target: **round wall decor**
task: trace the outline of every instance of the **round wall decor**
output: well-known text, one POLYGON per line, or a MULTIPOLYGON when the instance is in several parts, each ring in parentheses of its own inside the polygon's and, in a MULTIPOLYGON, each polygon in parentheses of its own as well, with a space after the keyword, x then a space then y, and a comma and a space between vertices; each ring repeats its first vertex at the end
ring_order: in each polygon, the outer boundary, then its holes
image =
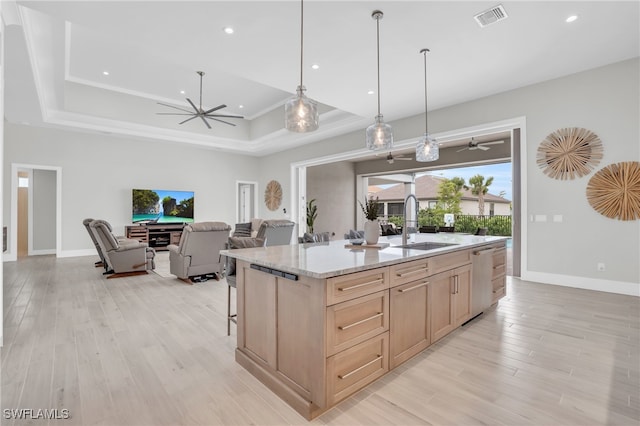
POLYGON ((640 219, 640 162, 622 162, 609 165, 600 170, 589 180, 586 191, 588 201, 595 210, 606 217, 622 220, 633 220, 640 219))
POLYGON ((276 210, 279 208, 282 198, 282 188, 280 184, 276 180, 272 180, 268 182, 266 187, 264 197, 265 203, 268 209, 272 211, 276 210))
POLYGON ((552 178, 562 180, 585 176, 598 165, 603 155, 602 143, 598 136, 589 130, 582 128, 561 128, 550 134, 541 142, 537 152, 537 163, 546 175, 552 178))

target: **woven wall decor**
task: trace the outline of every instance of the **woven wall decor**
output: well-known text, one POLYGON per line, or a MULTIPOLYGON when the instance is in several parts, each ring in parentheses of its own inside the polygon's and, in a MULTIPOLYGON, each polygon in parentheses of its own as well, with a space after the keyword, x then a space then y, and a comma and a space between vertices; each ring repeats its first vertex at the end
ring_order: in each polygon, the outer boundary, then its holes
POLYGON ((603 150, 601 141, 597 135, 585 128, 561 128, 550 134, 541 142, 537 152, 537 163, 546 175, 552 178, 561 180, 572 179, 586 175, 596 167, 602 158, 603 150))
POLYGON ((272 211, 276 210, 279 208, 282 198, 282 188, 279 182, 272 180, 268 182, 266 187, 264 197, 265 203, 268 209, 272 211))
POLYGON ((633 220, 640 219, 640 162, 622 162, 609 165, 600 170, 589 180, 586 191, 588 201, 595 210, 606 217, 622 220, 633 220))

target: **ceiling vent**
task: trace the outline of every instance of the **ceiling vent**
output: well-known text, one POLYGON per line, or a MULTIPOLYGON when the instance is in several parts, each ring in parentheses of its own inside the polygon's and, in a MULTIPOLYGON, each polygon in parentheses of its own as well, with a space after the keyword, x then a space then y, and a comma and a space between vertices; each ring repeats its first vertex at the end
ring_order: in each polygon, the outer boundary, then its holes
POLYGON ((503 6, 501 4, 480 13, 474 16, 474 18, 481 27, 485 27, 489 25, 503 20, 507 18, 508 16, 503 6))

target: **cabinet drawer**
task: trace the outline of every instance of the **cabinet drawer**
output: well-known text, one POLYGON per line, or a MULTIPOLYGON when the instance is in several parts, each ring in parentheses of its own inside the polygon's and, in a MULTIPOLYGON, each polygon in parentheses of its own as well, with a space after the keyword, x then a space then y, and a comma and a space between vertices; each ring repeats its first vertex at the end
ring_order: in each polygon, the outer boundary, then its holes
POLYGON ((492 280, 492 304, 496 302, 500 299, 506 295, 506 277, 503 275, 502 277, 492 280))
POLYGON ((327 306, 359 297, 365 295, 384 290, 389 288, 389 268, 377 268, 377 269, 339 276, 327 279, 327 306))
POLYGON ((430 262, 431 274, 435 274, 444 271, 448 270, 471 263, 471 251, 469 250, 456 251, 458 252, 449 253, 437 256, 430 258, 430 262))
POLYGON ((388 332, 384 333, 348 349, 328 358, 326 363, 328 394, 328 405, 332 405, 352 394, 383 375, 389 370, 388 355, 388 332))
POLYGON ((387 290, 337 304, 327 308, 327 355, 332 355, 388 330, 389 326, 389 300, 387 290))
POLYGON ((393 287, 427 277, 429 274, 429 258, 413 261, 390 266, 390 287, 393 287))

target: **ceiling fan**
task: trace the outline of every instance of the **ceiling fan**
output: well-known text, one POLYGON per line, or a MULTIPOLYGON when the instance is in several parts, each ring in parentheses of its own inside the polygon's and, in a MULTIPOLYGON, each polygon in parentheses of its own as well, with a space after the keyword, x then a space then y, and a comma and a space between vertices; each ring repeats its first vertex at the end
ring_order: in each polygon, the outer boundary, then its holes
POLYGON ((386 156, 386 160, 389 164, 393 164, 395 160, 399 160, 408 161, 412 160, 412 158, 402 156, 404 155, 402 154, 401 154, 394 156, 390 151, 386 156))
POLYGON ((205 73, 202 71, 197 71, 197 73, 200 77, 200 97, 199 106, 197 106, 188 98, 186 98, 187 102, 192 106, 193 111, 185 108, 158 102, 158 104, 182 111, 182 113, 156 113, 159 115, 174 115, 191 116, 178 124, 183 124, 194 119, 200 117, 206 126, 211 130, 211 127, 207 120, 208 119, 224 123, 233 126, 237 125, 220 119, 220 117, 225 118, 244 118, 244 116, 220 114, 213 114, 214 112, 227 107, 224 103, 216 107, 206 110, 202 109, 202 80, 205 73))
POLYGON ((455 152, 460 152, 466 150, 474 150, 479 149, 485 151, 491 149, 487 146, 489 145, 493 145, 500 144, 504 143, 504 140, 491 141, 487 142, 476 142, 473 137, 472 137, 470 142, 469 142, 468 146, 458 150, 455 152))

